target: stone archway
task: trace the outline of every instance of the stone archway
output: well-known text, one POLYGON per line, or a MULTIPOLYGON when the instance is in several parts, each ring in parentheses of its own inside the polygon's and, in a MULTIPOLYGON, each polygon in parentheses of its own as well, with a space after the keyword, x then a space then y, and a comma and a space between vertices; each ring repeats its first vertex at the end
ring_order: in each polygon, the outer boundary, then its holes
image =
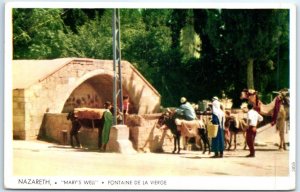
MULTIPOLYGON (((113 96, 112 94, 113 92, 112 86, 113 82, 113 77, 111 74, 107 73, 99 73, 95 75, 93 74, 97 71, 95 71, 91 74, 87 75, 89 78, 82 82, 77 86, 77 84, 74 86, 76 86, 66 100, 62 109, 61 113, 66 113, 73 110, 75 108, 81 107, 96 108, 103 108, 104 102, 108 101, 112 102, 113 96), (90 76, 93 75, 95 76, 90 76)), ((133 103, 130 106, 131 110, 131 113, 136 113, 136 108, 133 103)), ((123 94, 128 94, 127 88, 123 87, 123 94)))
MULTIPOLYGON (((36 138, 37 134, 42 126, 45 113, 58 114, 67 111, 66 104, 70 106, 70 99, 77 94, 80 99, 84 98, 85 101, 93 97, 95 102, 96 95, 100 106, 106 100, 112 100, 113 61, 109 60, 99 60, 84 58, 62 58, 64 59, 44 60, 13 60, 13 77, 14 81, 13 92, 13 121, 14 123, 13 134, 15 138, 28 139, 36 138), (80 93, 85 89, 89 90, 91 94, 80 93), (104 91, 100 89, 104 87, 104 91)), ((160 107, 160 95, 144 77, 128 61, 122 61, 122 72, 123 94, 128 94, 130 99, 131 107, 133 107, 132 113, 141 114, 147 114, 159 111, 160 107)))

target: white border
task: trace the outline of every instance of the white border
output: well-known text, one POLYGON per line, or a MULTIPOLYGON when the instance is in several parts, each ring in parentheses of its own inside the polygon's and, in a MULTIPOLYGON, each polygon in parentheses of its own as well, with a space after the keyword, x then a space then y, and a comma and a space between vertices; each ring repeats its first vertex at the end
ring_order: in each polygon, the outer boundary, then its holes
MULTIPOLYGON (((290 106, 297 106, 296 105, 296 9, 295 5, 288 3, 219 3, 177 2, 168 3, 130 2, 50 2, 23 2, 10 2, 6 3, 5 12, 5 80, 4 121, 4 140, 5 144, 4 151, 4 186, 10 188, 21 189, 25 189, 24 186, 20 186, 17 181, 20 177, 13 176, 12 171, 12 161, 13 157, 12 150, 12 77, 11 61, 12 61, 12 8, 218 8, 227 9, 225 8, 238 9, 240 8, 249 9, 272 8, 277 9, 290 9, 290 106)), ((220 177, 222 176, 213 177, 213 188, 212 185, 212 177, 188 177, 183 182, 181 177, 167 177, 168 186, 162 188, 151 186, 147 188, 139 186, 115 186, 105 186, 107 185, 96 186, 92 189, 136 189, 163 190, 167 189, 172 190, 204 190, 211 189, 218 190, 227 189, 238 190, 242 189, 253 190, 257 189, 278 190, 295 189, 296 173, 292 171, 292 164, 296 159, 295 155, 296 123, 296 109, 292 107, 290 109, 290 146, 289 158, 290 164, 290 176, 286 177, 220 177), (233 185, 233 182, 243 184, 252 182, 251 186, 247 185, 233 185), (198 184, 201 180, 201 185, 198 184)), ((31 184, 29 189, 70 189, 70 187, 65 185, 47 186, 33 186, 31 184)), ((122 179, 122 177, 85 177, 85 179, 101 180, 106 181, 110 179, 122 179)), ((78 177, 48 177, 53 182, 64 179, 75 179, 78 177)), ((166 179, 166 177, 142 177, 147 180, 155 179, 166 179)), ((77 186, 76 189, 91 189, 90 186, 77 186)), ((140 177, 125 177, 133 180, 141 179, 140 177)), ((35 179, 40 177, 25 177, 35 179)), ((48 179, 46 176, 42 178, 48 179)))
POLYGON ((200 8, 207 9, 211 8, 216 9, 241 9, 239 8, 248 9, 264 9, 268 8, 277 9, 296 9, 295 5, 290 3, 248 3, 250 2, 244 3, 211 3, 189 2, 163 2, 157 1, 157 3, 151 2, 145 1, 141 2, 137 2, 133 1, 127 2, 120 2, 116 1, 106 2, 55 2, 48 1, 28 2, 19 1, 7 2, 5 6, 12 8, 176 8, 180 9, 191 8, 200 8))
POLYGON ((13 168, 11 160, 13 159, 13 151, 10 149, 13 149, 12 142, 13 134, 12 136, 13 130, 12 121, 12 67, 11 63, 13 57, 12 56, 13 51, 12 48, 12 21, 12 10, 13 9, 9 8, 5 9, 5 35, 4 44, 5 48, 4 59, 5 60, 4 65, 4 83, 5 81, 4 88, 4 128, 4 137, 4 146, 5 144, 4 151, 4 187, 8 187, 6 184, 5 180, 9 180, 9 178, 12 178, 12 168, 13 168))

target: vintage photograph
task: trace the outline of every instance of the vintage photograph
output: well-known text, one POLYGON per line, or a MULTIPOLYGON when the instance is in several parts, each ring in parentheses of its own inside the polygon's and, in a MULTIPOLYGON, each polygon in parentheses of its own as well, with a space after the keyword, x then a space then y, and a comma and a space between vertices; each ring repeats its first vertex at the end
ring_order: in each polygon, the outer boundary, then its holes
POLYGON ((6 23, 5 36, 9 41, 5 48, 5 133, 4 184, 7 189, 86 189, 181 190, 294 190, 296 185, 295 128, 295 70, 296 64, 295 51, 295 7, 289 4, 249 5, 234 5, 223 7, 219 4, 206 6, 197 3, 156 5, 140 4, 130 7, 126 4, 116 7, 111 4, 99 3, 76 4, 9 3, 5 8, 6 23))

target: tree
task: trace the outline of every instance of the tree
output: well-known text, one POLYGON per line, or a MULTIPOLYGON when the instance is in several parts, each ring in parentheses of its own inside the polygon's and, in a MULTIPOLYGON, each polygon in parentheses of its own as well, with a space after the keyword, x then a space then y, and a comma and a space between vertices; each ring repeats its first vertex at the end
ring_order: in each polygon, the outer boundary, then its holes
MULTIPOLYGON (((208 99, 215 95, 220 95, 223 89, 228 96, 238 101, 240 91, 247 86, 251 89, 255 87, 260 91, 268 91, 289 86, 289 10, 278 9, 274 10, 270 9, 245 10, 215 9, 120 9, 121 21, 121 43, 122 59, 131 62, 162 95, 162 105, 169 106, 178 105, 179 98, 184 95, 191 101, 197 102, 202 99, 208 99), (258 79, 255 83, 253 79, 258 79)), ((86 57, 100 59, 112 59, 112 9, 13 9, 13 39, 14 59, 49 59, 61 57, 86 57)))
POLYGON ((199 35, 195 32, 194 25, 194 19, 193 10, 188 10, 186 11, 187 13, 186 24, 182 27, 180 35, 180 47, 183 54, 183 59, 198 58, 200 57, 200 51, 201 41, 199 35))
POLYGON ((227 82, 227 75, 223 76, 226 74, 225 68, 227 65, 227 63, 222 62, 222 56, 223 52, 221 47, 219 43, 221 40, 220 32, 220 28, 222 25, 220 18, 220 14, 219 10, 211 9, 194 9, 194 26, 196 33, 200 35, 201 41, 201 47, 200 54, 201 56, 198 61, 194 61, 193 67, 191 69, 195 74, 193 75, 194 79, 194 82, 197 82, 197 86, 195 89, 198 94, 198 99, 210 98, 214 95, 218 95, 220 92, 228 87, 227 82))
POLYGON ((106 9, 101 18, 98 16, 96 16, 95 19, 88 20, 85 24, 81 26, 77 26, 77 33, 72 35, 70 38, 72 39, 72 49, 69 49, 69 55, 75 57, 84 57, 102 59, 112 59, 112 9, 106 9))
POLYGON ((106 9, 64 9, 64 13, 61 18, 62 18, 65 25, 69 27, 73 31, 71 32, 78 33, 77 28, 85 24, 87 21, 96 19, 97 17, 100 18, 103 14, 105 10, 106 9))
POLYGON ((280 66, 287 71, 278 75, 284 76, 285 82, 288 80, 288 10, 232 10, 194 9, 195 29, 200 36, 202 42, 200 64, 194 71, 201 71, 202 76, 209 76, 209 79, 216 79, 210 81, 204 77, 204 88, 209 94, 217 94, 222 90, 236 102, 235 107, 239 102, 239 95, 240 91, 247 86, 250 88, 255 86, 258 90, 263 92, 274 89, 276 85, 275 72, 279 62, 281 62, 280 66), (253 76, 259 81, 253 82, 253 76), (278 54, 283 56, 278 60, 278 54), (211 86, 206 88, 205 85, 211 86), (247 65, 249 67, 247 73, 247 65), (246 74, 249 74, 247 78, 246 74))
POLYGON ((60 16, 64 14, 63 9, 13 9, 13 46, 14 52, 13 59, 46 59, 62 57, 67 55, 66 50, 69 45, 69 41, 67 39, 68 30, 64 26, 64 24, 60 16))
POLYGON ((221 11, 222 19, 224 23, 224 29, 223 33, 224 37, 224 42, 228 48, 231 47, 233 51, 234 55, 239 61, 241 65, 246 66, 247 84, 248 88, 255 88, 254 73, 256 68, 255 64, 260 64, 262 63, 267 64, 276 55, 276 51, 279 45, 279 41, 282 36, 282 26, 278 25, 278 21, 282 20, 281 15, 285 10, 260 9, 250 10, 251 9, 243 10, 232 10, 226 9, 221 11))
POLYGON ((125 17, 130 13, 122 11, 120 16, 124 19, 120 21, 123 28, 121 28, 122 40, 122 57, 127 60, 133 63, 153 86, 162 94, 162 105, 170 105, 174 99, 172 94, 170 94, 168 75, 172 70, 170 67, 172 60, 170 56, 172 40, 171 39, 171 29, 167 26, 170 16, 171 10, 147 9, 142 9, 137 12, 131 11, 131 17, 125 17))

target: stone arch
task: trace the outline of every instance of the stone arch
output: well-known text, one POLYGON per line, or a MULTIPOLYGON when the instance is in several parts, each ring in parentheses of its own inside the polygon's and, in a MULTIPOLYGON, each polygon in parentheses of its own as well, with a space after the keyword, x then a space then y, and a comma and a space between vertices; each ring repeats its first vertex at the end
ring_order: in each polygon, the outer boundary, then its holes
POLYGON ((101 69, 96 69, 82 76, 77 79, 69 79, 69 84, 71 81, 71 84, 67 90, 62 97, 62 101, 58 107, 58 111, 62 112, 64 111, 64 107, 68 99, 73 92, 81 85, 94 78, 106 76, 111 78, 112 80, 113 78, 113 72, 101 69))
MULTIPOLYGON (((58 112, 68 112, 74 108, 77 107, 103 108, 103 105, 105 101, 111 101, 112 103, 113 97, 112 95, 113 91, 112 85, 113 83, 113 72, 101 69, 97 69, 90 72, 82 76, 76 80, 72 79, 68 81, 72 83, 62 97, 63 98, 58 107, 58 112), (67 106, 68 101, 74 92, 84 84, 87 84, 91 86, 97 94, 98 98, 99 98, 98 103, 93 103, 96 105, 83 104, 79 106, 67 106), (100 90, 101 87, 104 87, 104 90, 100 90), (95 86, 98 84, 100 87, 95 86), (103 84, 103 81, 107 81, 105 82, 103 84), (101 92, 101 91, 105 91, 106 92, 101 92)), ((132 114, 137 112, 137 107, 133 104, 135 103, 131 103, 132 114)), ((127 95, 128 94, 128 90, 126 86, 127 85, 123 85, 123 95, 127 95)), ((85 94, 89 95, 89 92, 85 94)))
MULTIPOLYGON (((99 60, 84 58, 61 58, 63 59, 45 60, 13 60, 13 77, 14 81, 13 88, 13 116, 14 136, 24 139, 31 138, 35 138, 37 133, 43 125, 43 121, 45 114, 60 114, 63 110, 65 104, 73 91, 85 83, 89 83, 93 85, 97 84, 97 81, 101 81, 102 76, 111 80, 110 90, 112 87, 112 81, 114 73, 113 68, 113 61, 109 60, 99 60)), ((139 72, 133 65, 126 61, 122 61, 122 74, 123 94, 129 95, 130 101, 130 105, 135 109, 130 113, 135 113, 140 115, 147 114, 156 113, 160 111, 160 95, 155 89, 139 72)))

